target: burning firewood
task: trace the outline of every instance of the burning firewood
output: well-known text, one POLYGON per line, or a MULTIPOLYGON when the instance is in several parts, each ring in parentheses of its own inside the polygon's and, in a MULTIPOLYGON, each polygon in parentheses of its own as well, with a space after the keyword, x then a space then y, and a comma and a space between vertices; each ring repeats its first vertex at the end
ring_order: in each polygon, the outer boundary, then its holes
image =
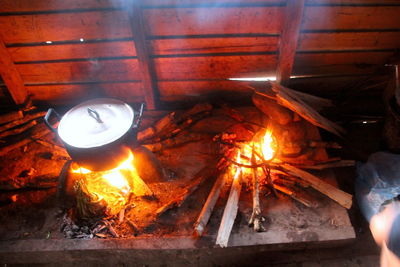
POLYGON ((214 184, 202 209, 194 225, 194 235, 200 237, 203 233, 208 222, 210 217, 221 191, 221 189, 225 183, 226 177, 226 173, 224 173, 219 175, 214 184))

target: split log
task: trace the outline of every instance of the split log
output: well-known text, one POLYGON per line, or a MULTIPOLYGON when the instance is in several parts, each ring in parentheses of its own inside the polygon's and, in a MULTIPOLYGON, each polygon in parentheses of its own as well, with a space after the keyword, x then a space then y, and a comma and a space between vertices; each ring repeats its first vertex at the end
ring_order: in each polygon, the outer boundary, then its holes
POLYGON ((225 173, 224 173, 220 175, 219 176, 216 180, 200 213, 194 225, 194 235, 198 237, 202 236, 203 233, 208 222, 221 191, 221 189, 225 183, 227 174, 225 173))
POLYGON ((0 115, 0 124, 2 124, 16 120, 23 118, 23 112, 21 111, 14 111, 16 112, 11 112, 6 114, 0 115))
POLYGON ((340 136, 346 131, 342 127, 334 123, 322 116, 314 109, 303 101, 298 95, 291 93, 291 90, 276 83, 271 82, 272 86, 272 90, 276 93, 277 103, 282 105, 288 108, 302 117, 306 120, 315 125, 335 134, 340 136))
POLYGON ((302 169, 303 169, 322 170, 331 168, 350 167, 355 166, 356 163, 355 160, 339 160, 339 161, 328 163, 312 165, 306 166, 308 165, 302 165, 298 167, 302 169))
POLYGON ((0 138, 4 138, 11 135, 16 135, 24 132, 36 125, 38 123, 34 120, 26 124, 21 127, 0 133, 0 138))
POLYGON ((233 180, 229 196, 224 211, 221 221, 216 240, 216 244, 222 247, 227 247, 228 242, 230 235, 236 216, 237 216, 238 206, 242 184, 241 183, 242 173, 240 169, 238 169, 233 179, 233 180))
POLYGON ((25 116, 21 119, 16 120, 2 126, 0 126, 0 132, 3 132, 10 129, 26 123, 35 119, 40 118, 45 116, 46 112, 37 112, 39 113, 30 114, 25 116))
POLYGON ((299 196, 292 190, 284 186, 280 185, 274 184, 274 187, 279 191, 289 196, 293 199, 306 206, 311 208, 311 207, 315 206, 312 203, 305 199, 300 196, 299 196))
POLYGON ((156 121, 155 125, 148 128, 142 131, 139 131, 137 135, 137 140, 140 142, 147 140, 153 137, 169 124, 173 119, 174 115, 175 117, 175 112, 172 112, 165 116, 157 122, 156 121))
POLYGON ((151 151, 153 152, 157 152, 162 150, 165 149, 179 146, 190 142, 194 142, 202 140, 211 137, 207 134, 199 133, 183 133, 178 136, 159 142, 152 144, 148 144, 142 145, 151 151))
POLYGON ((307 172, 297 168, 288 164, 283 163, 279 165, 284 171, 292 175, 300 178, 304 180, 309 183, 312 187, 330 198, 335 201, 339 204, 347 209, 350 209, 352 205, 352 195, 345 192, 332 185, 327 183, 315 176, 307 172))
POLYGON ((18 148, 28 144, 34 140, 35 139, 41 138, 41 137, 50 133, 50 130, 43 124, 38 124, 33 128, 31 136, 21 140, 17 142, 4 147, 0 147, 0 156, 4 156, 5 155, 11 151, 18 148))
POLYGON ((121 171, 125 176, 126 177, 130 177, 130 179, 132 187, 132 191, 135 196, 153 196, 154 194, 150 188, 147 185, 141 178, 135 169, 132 170, 121 170, 121 171))

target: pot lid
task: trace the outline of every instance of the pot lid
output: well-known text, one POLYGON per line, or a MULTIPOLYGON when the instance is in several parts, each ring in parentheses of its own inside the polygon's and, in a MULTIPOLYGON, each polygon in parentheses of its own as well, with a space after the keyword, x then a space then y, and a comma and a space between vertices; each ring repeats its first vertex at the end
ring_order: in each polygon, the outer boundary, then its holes
POLYGON ((71 146, 79 148, 84 148, 99 147, 117 140, 123 136, 132 126, 134 119, 134 113, 131 107, 127 104, 119 100, 108 98, 97 98, 82 103, 74 107, 63 116, 58 127, 58 134, 65 143, 71 146))

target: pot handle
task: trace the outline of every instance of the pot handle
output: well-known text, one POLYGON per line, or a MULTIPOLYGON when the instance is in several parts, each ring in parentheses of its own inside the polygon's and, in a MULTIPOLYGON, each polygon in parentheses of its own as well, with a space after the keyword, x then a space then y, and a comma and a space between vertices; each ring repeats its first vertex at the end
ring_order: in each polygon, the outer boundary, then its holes
POLYGON ((44 121, 46 125, 51 131, 56 132, 57 132, 57 128, 53 127, 50 123, 49 120, 52 113, 54 113, 54 115, 59 119, 57 120, 61 120, 61 116, 52 108, 49 108, 44 118, 44 121))
POLYGON ((139 127, 141 123, 143 112, 143 111, 145 107, 145 103, 141 103, 140 109, 139 111, 138 118, 134 120, 136 120, 136 122, 134 124, 134 128, 139 128, 139 127))

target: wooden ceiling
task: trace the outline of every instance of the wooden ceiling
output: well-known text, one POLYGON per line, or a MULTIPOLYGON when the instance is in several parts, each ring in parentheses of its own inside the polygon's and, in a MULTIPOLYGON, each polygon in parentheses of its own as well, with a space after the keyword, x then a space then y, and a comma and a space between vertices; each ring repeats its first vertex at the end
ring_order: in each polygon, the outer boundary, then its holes
POLYGON ((145 101, 149 109, 157 109, 162 103, 200 99, 209 95, 222 94, 239 96, 248 94, 248 89, 240 82, 227 80, 236 77, 276 76, 283 83, 287 83, 290 75, 302 76, 325 77, 328 84, 335 77, 352 77, 360 79, 373 74, 387 62, 400 47, 400 1, 376 0, 182 0, 150 0, 144 1, 122 0, 0 0, 0 73, 3 79, 0 97, 4 103, 10 97, 18 104, 23 103, 28 95, 34 101, 51 104, 77 103, 90 97, 105 96, 120 98, 127 102, 138 102, 145 101))

